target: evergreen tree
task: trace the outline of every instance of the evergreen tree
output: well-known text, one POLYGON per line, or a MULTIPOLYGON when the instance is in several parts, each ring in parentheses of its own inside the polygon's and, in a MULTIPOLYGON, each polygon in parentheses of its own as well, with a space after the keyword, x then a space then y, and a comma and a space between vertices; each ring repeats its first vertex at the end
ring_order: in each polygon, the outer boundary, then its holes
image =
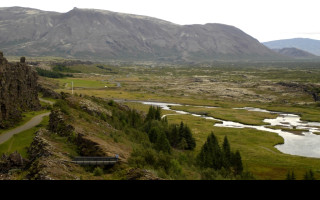
POLYGON ((225 169, 229 169, 231 164, 231 152, 230 145, 228 141, 227 136, 225 136, 222 147, 223 159, 223 166, 225 169))
POLYGON ((240 151, 239 153, 238 149, 234 155, 234 157, 233 162, 234 160, 233 167, 236 175, 237 174, 241 174, 243 170, 243 167, 241 158, 240 151))
POLYGON ((155 119, 155 111, 154 106, 150 106, 146 117, 146 121, 152 120, 155 119))
POLYGON ((187 148, 185 149, 192 150, 195 148, 196 144, 195 140, 192 135, 190 128, 188 126, 184 126, 183 131, 183 138, 185 138, 187 144, 187 148))
POLYGON ((149 134, 147 135, 149 135, 149 139, 151 143, 156 143, 157 140, 160 134, 160 131, 158 127, 152 127, 150 130, 149 134))
POLYGON ((161 118, 161 109, 158 105, 157 108, 155 110, 155 114, 154 118, 155 120, 159 120, 160 122, 161 118))
POLYGON ((169 142, 166 136, 163 132, 160 132, 158 136, 157 140, 155 144, 155 148, 159 151, 163 151, 165 153, 169 153, 170 155, 171 151, 171 147, 169 142))
POLYGON ((182 138, 180 142, 178 143, 177 147, 180 149, 187 149, 188 147, 188 146, 187 142, 185 138, 182 138))
POLYGON ((291 175, 291 179, 294 180, 296 180, 296 177, 293 171, 292 171, 291 175))
POLYGON ((146 117, 146 121, 152 120, 156 120, 161 121, 161 109, 158 105, 156 108, 154 106, 150 106, 146 117))
POLYGON ((168 122, 167 117, 164 117, 160 120, 162 121, 164 125, 168 126, 168 122))
POLYGON ((306 172, 304 176, 304 180, 315 180, 313 171, 310 169, 310 170, 306 172))
POLYGON ((184 125, 183 121, 180 122, 179 131, 179 141, 181 141, 181 140, 184 136, 184 125))
POLYGON ((180 141, 179 140, 179 131, 176 124, 172 124, 169 126, 168 133, 167 137, 172 147, 177 147, 180 141))
POLYGON ((200 152, 197 157, 198 164, 203 168, 212 168, 216 170, 219 169, 221 169, 222 165, 222 153, 218 143, 218 141, 212 131, 211 133, 208 137, 206 142, 205 143, 202 147, 200 152))
POLYGON ((141 117, 139 113, 135 110, 130 110, 129 113, 128 122, 131 126, 136 128, 137 127, 141 124, 141 117))
POLYGON ((290 174, 290 171, 288 171, 286 178, 286 180, 296 180, 296 178, 293 170, 290 174))

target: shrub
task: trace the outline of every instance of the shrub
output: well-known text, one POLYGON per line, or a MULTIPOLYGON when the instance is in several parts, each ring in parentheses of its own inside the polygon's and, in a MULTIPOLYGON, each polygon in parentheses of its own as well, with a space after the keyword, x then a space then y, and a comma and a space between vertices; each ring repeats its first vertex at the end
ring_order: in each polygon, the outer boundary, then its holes
POLYGON ((99 176, 103 175, 103 169, 99 168, 101 167, 96 167, 93 172, 94 176, 99 176))
POLYGON ((60 99, 59 98, 53 106, 54 107, 60 108, 60 110, 64 113, 68 115, 69 113, 69 107, 65 101, 60 99))

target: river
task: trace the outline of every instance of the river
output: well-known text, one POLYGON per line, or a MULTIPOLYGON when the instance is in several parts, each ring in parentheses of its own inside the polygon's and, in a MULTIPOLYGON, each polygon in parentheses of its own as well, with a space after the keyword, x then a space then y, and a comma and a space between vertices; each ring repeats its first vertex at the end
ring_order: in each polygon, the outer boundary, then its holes
MULTIPOLYGON (((262 109, 258 108, 247 107, 241 108, 233 108, 236 109, 244 109, 253 112, 263 112, 274 113, 278 114, 278 117, 274 119, 264 119, 263 121, 270 125, 249 125, 243 124, 236 122, 223 120, 210 117, 204 115, 200 115, 188 112, 176 110, 171 109, 171 106, 182 106, 183 104, 169 103, 158 102, 140 101, 129 101, 132 102, 136 102, 148 105, 160 106, 164 110, 168 110, 175 111, 177 114, 167 114, 170 115, 174 115, 189 114, 198 117, 204 118, 210 120, 215 120, 221 122, 213 125, 218 127, 239 128, 252 128, 258 130, 270 132, 279 134, 280 136, 284 138, 284 144, 275 145, 275 149, 276 148, 283 153, 293 155, 308 157, 320 158, 320 135, 314 133, 320 133, 320 122, 311 122, 301 121, 300 116, 295 114, 279 112, 275 112, 262 109), (279 129, 271 128, 272 127, 279 126, 283 127, 287 129, 297 130, 301 130, 302 134, 296 134, 286 131, 279 129)), ((216 107, 204 106, 196 106, 199 107, 215 108, 216 107)), ((183 105, 184 106, 190 106, 188 105, 183 105)), ((167 115, 161 116, 163 117, 167 115)))

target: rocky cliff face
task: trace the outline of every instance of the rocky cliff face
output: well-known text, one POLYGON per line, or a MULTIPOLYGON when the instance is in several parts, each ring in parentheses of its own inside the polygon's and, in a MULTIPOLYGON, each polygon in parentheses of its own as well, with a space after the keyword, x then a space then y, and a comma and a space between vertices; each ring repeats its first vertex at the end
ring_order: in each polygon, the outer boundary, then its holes
POLYGON ((3 53, 0 51, 0 128, 4 128, 8 127, 12 125, 21 119, 21 112, 31 110, 36 110, 40 108, 40 103, 38 98, 37 85, 37 73, 31 69, 32 68, 24 63, 25 59, 22 58, 19 63, 10 63, 3 57, 3 53))

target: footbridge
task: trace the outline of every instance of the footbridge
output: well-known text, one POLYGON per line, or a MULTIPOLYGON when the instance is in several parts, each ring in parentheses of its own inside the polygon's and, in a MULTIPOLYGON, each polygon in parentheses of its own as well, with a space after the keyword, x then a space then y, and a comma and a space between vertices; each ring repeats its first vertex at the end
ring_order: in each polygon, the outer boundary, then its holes
POLYGON ((118 157, 117 155, 114 157, 76 157, 70 162, 75 163, 81 165, 113 165, 117 163, 118 161, 118 157))

